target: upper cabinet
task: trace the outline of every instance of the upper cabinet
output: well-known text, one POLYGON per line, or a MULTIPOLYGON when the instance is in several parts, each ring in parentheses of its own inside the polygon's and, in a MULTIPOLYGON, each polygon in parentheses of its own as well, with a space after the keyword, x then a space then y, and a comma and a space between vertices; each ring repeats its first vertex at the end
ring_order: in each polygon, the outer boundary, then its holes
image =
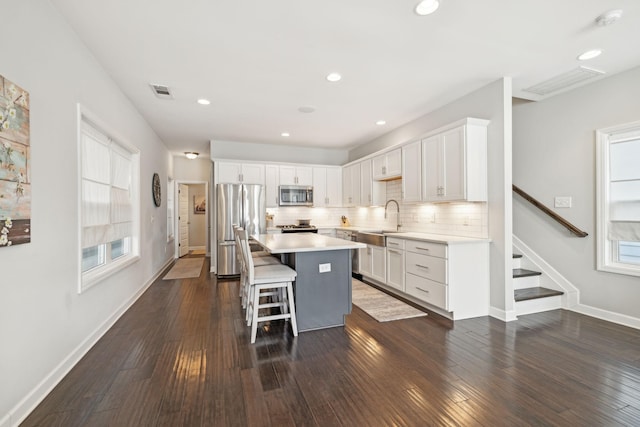
POLYGON ((309 186, 313 185, 313 168, 305 166, 290 166, 280 165, 280 185, 302 185, 309 186))
POLYGON ((340 207, 342 203, 342 168, 338 167, 313 167, 312 174, 313 172, 314 202, 314 207, 340 207))
POLYGON ((279 165, 265 165, 265 198, 267 208, 274 208, 279 206, 279 195, 278 188, 280 184, 279 177, 279 165))
POLYGON ((371 158, 360 162, 361 174, 361 179, 360 206, 380 206, 386 204, 386 184, 387 183, 373 180, 372 162, 371 158))
POLYGON ((232 183, 255 184, 265 185, 265 165, 257 163, 245 163, 223 162, 216 162, 215 167, 217 171, 217 183, 232 183))
POLYGON ((343 175, 342 185, 343 189, 343 193, 342 195, 344 207, 360 206, 361 202, 360 194, 361 190, 361 165, 359 163, 343 167, 342 171, 343 175))
POLYGON ((422 143, 418 140, 402 147, 402 200, 405 202, 418 202, 422 200, 422 143))
POLYGON ((400 147, 398 148, 377 156, 373 158, 373 180, 388 180, 400 178, 402 175, 401 160, 402 156, 400 147))
POLYGON ((428 202, 451 201, 487 201, 487 131, 488 121, 477 119, 466 119, 463 124, 427 138, 422 141, 422 200, 428 202))

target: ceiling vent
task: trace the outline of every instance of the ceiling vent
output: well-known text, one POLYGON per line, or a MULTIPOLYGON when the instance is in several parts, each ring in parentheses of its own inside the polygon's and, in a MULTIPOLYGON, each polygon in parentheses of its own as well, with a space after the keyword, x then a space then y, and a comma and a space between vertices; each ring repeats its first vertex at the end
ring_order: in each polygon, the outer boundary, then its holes
POLYGON ((165 99, 173 99, 173 95, 172 95, 168 86, 156 84, 150 84, 151 87, 154 93, 158 98, 165 99))
POLYGON ((560 75, 554 77, 543 82, 525 89, 523 91, 541 95, 547 95, 551 93, 563 90, 582 82, 601 76, 606 73, 601 71, 583 66, 582 66, 560 75))

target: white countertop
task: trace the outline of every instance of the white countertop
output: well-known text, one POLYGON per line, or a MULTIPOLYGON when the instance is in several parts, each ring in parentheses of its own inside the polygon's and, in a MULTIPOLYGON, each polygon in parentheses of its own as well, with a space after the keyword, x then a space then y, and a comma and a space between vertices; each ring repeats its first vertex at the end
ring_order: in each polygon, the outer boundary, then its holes
POLYGON ((253 235, 252 237, 258 244, 271 253, 277 254, 282 253, 308 252, 353 249, 366 248, 365 244, 335 238, 315 233, 286 233, 282 234, 267 234, 253 235))
POLYGON ((389 238, 396 238, 413 240, 426 241, 430 242, 451 244, 472 243, 488 243, 492 240, 485 238, 475 238, 469 237, 434 234, 415 232, 400 232, 396 233, 384 233, 389 238))

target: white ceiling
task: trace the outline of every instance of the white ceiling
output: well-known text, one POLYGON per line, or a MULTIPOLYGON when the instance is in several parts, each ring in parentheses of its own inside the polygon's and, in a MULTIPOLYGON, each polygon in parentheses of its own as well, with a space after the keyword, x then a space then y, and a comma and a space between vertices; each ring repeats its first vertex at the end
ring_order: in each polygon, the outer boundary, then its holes
POLYGON ((352 147, 366 142, 506 75, 513 78, 514 96, 535 99, 520 90, 583 65, 605 71, 607 76, 640 65, 640 0, 443 0, 438 12, 423 18, 412 13, 417 0, 179 0, 50 0, 165 143, 172 152, 195 151, 208 152, 210 139, 334 148, 352 147), (624 17, 615 24, 605 27, 595 25, 595 17, 611 9, 624 9, 624 17), (152 93, 149 83, 169 85, 175 99, 162 101, 152 93), (577 61, 577 55, 594 47, 605 50, 599 58, 584 62, 577 61), (324 77, 335 70, 344 76, 340 83, 329 83, 324 77), (313 106, 317 110, 309 115, 297 111, 301 106, 313 106), (206 108, 195 102, 200 96, 212 100, 206 108), (285 130, 292 135, 287 139, 279 135, 285 130), (386 126, 374 125, 380 119, 386 120, 386 126))

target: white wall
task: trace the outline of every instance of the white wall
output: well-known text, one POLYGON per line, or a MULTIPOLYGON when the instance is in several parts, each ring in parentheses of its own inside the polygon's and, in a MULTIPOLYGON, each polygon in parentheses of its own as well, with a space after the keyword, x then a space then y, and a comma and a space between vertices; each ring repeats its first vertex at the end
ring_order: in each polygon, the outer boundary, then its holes
POLYGON ((47 0, 27 0, 2 2, 0 73, 30 92, 31 106, 32 241, 28 244, 0 248, 0 426, 15 426, 133 301, 170 259, 172 248, 166 244, 166 202, 159 208, 154 207, 151 195, 151 176, 157 171, 166 184, 170 159, 166 148, 47 0), (79 275, 77 137, 76 111, 78 102, 102 120, 122 138, 141 150, 141 260, 79 295, 77 289, 79 275))
MULTIPOLYGON (((585 238, 572 237, 567 231, 518 197, 514 197, 514 233, 562 274, 580 290, 580 303, 602 311, 640 318, 640 278, 596 271, 595 129, 640 120, 640 68, 604 79, 587 86, 535 103, 515 103, 513 111, 514 133, 514 183, 552 209, 555 196, 572 196, 572 208, 554 210, 590 235, 585 238)), ((592 312, 602 317, 608 313, 592 312)))
POLYGON ((491 120, 488 130, 488 170, 489 174, 488 187, 489 196, 488 209, 488 220, 489 236, 492 240, 490 253, 491 261, 491 314, 506 321, 515 319, 513 296, 511 264, 512 248, 511 145, 511 79, 504 78, 459 99, 439 109, 398 128, 368 143, 355 148, 348 153, 351 161, 388 147, 414 140, 421 135, 466 117, 472 117, 491 120))

